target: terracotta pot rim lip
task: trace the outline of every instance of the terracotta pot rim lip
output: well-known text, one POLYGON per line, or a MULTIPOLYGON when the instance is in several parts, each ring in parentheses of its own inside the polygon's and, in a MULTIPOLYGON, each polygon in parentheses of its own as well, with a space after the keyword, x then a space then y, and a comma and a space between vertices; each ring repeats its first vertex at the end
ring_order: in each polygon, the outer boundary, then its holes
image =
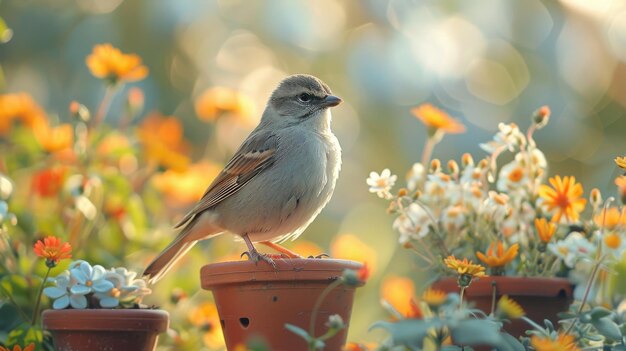
POLYGON ((62 309, 60 310, 49 309, 42 311, 42 323, 45 329, 52 330, 94 330, 131 331, 154 331, 163 332, 167 330, 169 323, 169 313, 161 309, 62 309))
MULTIPOLYGON (((573 285, 568 278, 560 277, 532 277, 512 276, 503 276, 497 275, 499 276, 487 276, 476 279, 474 283, 483 281, 496 280, 514 280, 518 281, 525 280, 545 281, 560 282, 567 282, 572 285, 573 285)), ((456 280, 456 277, 452 276, 445 276, 437 279, 436 281, 447 280, 456 280)))
POLYGON ((363 264, 360 262, 346 259, 324 258, 319 259, 315 258, 289 258, 287 259, 274 259, 274 263, 276 264, 276 269, 263 262, 255 263, 249 260, 226 261, 207 264, 202 267, 204 269, 206 267, 218 269, 232 267, 241 267, 252 268, 258 272, 273 272, 286 270, 290 271, 295 266, 301 265, 308 266, 330 267, 344 265, 344 268, 360 268, 363 264))

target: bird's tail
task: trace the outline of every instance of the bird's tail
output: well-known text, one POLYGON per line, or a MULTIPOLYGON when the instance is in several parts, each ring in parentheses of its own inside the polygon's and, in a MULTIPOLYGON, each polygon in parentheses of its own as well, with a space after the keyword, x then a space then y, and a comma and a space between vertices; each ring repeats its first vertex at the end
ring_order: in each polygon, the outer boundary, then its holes
POLYGON ((179 236, 151 262, 145 270, 143 274, 150 284, 156 283, 159 280, 169 271, 176 262, 194 246, 197 241, 185 241, 179 236))

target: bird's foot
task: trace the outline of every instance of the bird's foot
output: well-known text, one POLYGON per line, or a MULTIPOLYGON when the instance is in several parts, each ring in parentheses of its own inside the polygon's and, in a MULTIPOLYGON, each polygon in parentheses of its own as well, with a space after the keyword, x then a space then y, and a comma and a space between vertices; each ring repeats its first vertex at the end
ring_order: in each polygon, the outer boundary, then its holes
POLYGON ((274 261, 272 257, 270 257, 271 255, 266 254, 262 254, 255 250, 251 250, 249 251, 243 252, 240 257, 247 256, 249 260, 255 262, 257 265, 259 261, 263 261, 267 263, 275 269, 277 269, 276 263, 274 261))
POLYGON ((313 259, 317 259, 330 258, 330 255, 326 254, 327 253, 322 253, 320 254, 315 256, 311 255, 306 258, 313 259))

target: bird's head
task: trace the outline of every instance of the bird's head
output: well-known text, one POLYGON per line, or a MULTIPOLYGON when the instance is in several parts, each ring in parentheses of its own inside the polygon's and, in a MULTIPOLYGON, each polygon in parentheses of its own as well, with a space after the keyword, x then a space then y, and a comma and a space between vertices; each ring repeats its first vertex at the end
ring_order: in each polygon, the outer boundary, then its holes
POLYGON ((281 81, 270 97, 264 119, 271 118, 275 122, 291 124, 300 123, 323 114, 330 107, 336 106, 342 102, 339 97, 332 95, 330 88, 323 82, 319 79, 310 75, 299 74, 290 76, 281 81))

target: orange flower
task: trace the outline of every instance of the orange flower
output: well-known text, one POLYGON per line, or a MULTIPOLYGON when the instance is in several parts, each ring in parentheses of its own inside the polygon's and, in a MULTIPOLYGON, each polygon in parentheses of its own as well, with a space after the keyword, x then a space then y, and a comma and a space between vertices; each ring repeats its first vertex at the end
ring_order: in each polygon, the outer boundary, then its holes
POLYGON ((55 197, 62 189, 65 176, 65 168, 59 167, 41 170, 35 173, 31 181, 31 187, 35 194, 42 197, 55 197))
POLYGON ((486 255, 480 252, 476 252, 477 257, 484 263, 493 268, 502 267, 511 262, 518 254, 519 244, 515 243, 505 251, 503 245, 502 241, 498 240, 496 246, 496 243, 492 242, 487 250, 486 255), (494 249, 497 245, 497 251, 494 252, 494 249))
POLYGON ((0 346, 0 351, 33 351, 35 350, 35 344, 33 343, 31 343, 23 349, 22 348, 20 345, 14 345, 12 350, 10 348, 2 346, 0 346))
POLYGON ((396 276, 389 276, 384 279, 381 285, 381 298, 389 303, 396 310, 402 315, 407 318, 416 318, 415 313, 417 306, 414 301, 415 291, 415 287, 413 281, 408 278, 396 276))
POLYGON ((195 110, 198 117, 202 120, 208 122, 212 122, 222 115, 227 114, 246 122, 251 122, 256 113, 256 107, 253 100, 247 96, 236 90, 224 87, 215 87, 207 90, 198 97, 195 102, 195 110))
POLYGON ((615 162, 618 166, 619 167, 626 171, 626 156, 624 157, 617 157, 615 158, 615 162))
POLYGON ((537 217, 534 221, 536 231, 541 241, 545 243, 549 243, 556 230, 556 224, 552 222, 548 222, 545 218, 538 219, 537 217))
POLYGON ((357 277, 361 282, 365 283, 369 278, 371 274, 371 271, 367 263, 368 262, 364 262, 362 266, 356 273, 357 277))
POLYGON ((43 149, 48 152, 52 153, 71 148, 73 144, 74 138, 73 127, 69 124, 65 124, 55 127, 49 127, 47 120, 38 120, 35 124, 33 131, 36 139, 43 149))
POLYGON ((443 111, 430 104, 423 104, 411 110, 412 114, 417 118, 430 130, 432 134, 440 130, 446 133, 457 134, 465 132, 465 126, 457 120, 451 117, 443 111))
POLYGON ((626 176, 621 176, 617 178, 616 177, 615 184, 616 184, 618 188, 618 192, 621 199, 622 204, 626 204, 626 176))
POLYGON ((532 345, 536 351, 578 351, 579 349, 575 342, 574 336, 565 334, 559 334, 557 340, 554 340, 548 337, 544 337, 535 335, 532 336, 530 341, 532 345))
POLYGON ((478 277, 482 277, 486 276, 485 272, 485 267, 478 264, 474 264, 472 261, 468 261, 466 258, 461 261, 452 255, 443 260, 445 264, 448 268, 453 270, 459 275, 468 275, 473 278, 478 277))
POLYGON ((86 58, 86 64, 93 75, 99 78, 108 80, 114 84, 120 81, 136 81, 144 79, 148 73, 148 68, 142 65, 141 59, 138 55, 132 54, 124 54, 118 49, 107 43, 96 45, 93 49, 92 53, 86 58))
POLYGON ((211 302, 205 302, 193 310, 189 315, 190 322, 197 327, 198 327, 204 332, 203 336, 203 340, 206 346, 211 349, 221 349, 226 345, 223 337, 221 325, 216 305, 211 302))
POLYGON ((313 242, 302 239, 298 239, 297 241, 291 242, 294 244, 289 244, 285 243, 288 248, 293 251, 304 257, 314 256, 313 257, 320 255, 325 251, 319 245, 313 242))
POLYGON ((18 121, 30 128, 34 128, 36 122, 46 120, 46 114, 43 110, 33 99, 29 94, 23 93, 17 93, 15 94, 8 94, 0 95, 0 135, 7 135, 10 131, 14 121, 18 121))
POLYGON ((564 216, 568 222, 574 222, 578 220, 580 212, 584 210, 586 200, 582 198, 583 192, 582 184, 576 182, 575 177, 570 177, 566 176, 563 178, 558 176, 548 179, 552 187, 542 184, 539 190, 539 195, 544 201, 544 206, 551 212, 555 212, 552 221, 557 222, 564 216))
POLYGON ((158 114, 150 114, 141 124, 137 130, 137 135, 143 146, 147 161, 180 172, 187 170, 190 160, 185 154, 189 148, 188 144, 183 140, 183 129, 179 120, 175 117, 171 116, 169 117, 158 114))
POLYGON ((446 292, 429 288, 423 292, 421 297, 423 302, 425 302, 430 308, 434 308, 438 307, 442 305, 446 302, 447 298, 446 292))
POLYGON ((71 258, 71 254, 72 248, 69 243, 62 243, 60 239, 56 237, 52 236, 48 236, 42 240, 38 240, 35 244, 33 249, 35 254, 38 256, 46 259, 46 263, 49 267, 53 267, 57 265, 60 260, 65 259, 71 258))
POLYGON ((155 188, 165 195, 169 201, 179 205, 185 205, 193 203, 197 201, 201 198, 209 184, 209 180, 215 178, 221 170, 221 167, 207 161, 203 161, 192 165, 184 172, 178 172, 171 170, 167 170, 162 173, 154 175, 152 180, 155 188))
POLYGON ((620 247, 621 243, 621 238, 619 234, 614 232, 613 232, 606 234, 604 237, 604 241, 606 246, 612 249, 616 249, 620 247))
POLYGON ((607 208, 603 208, 600 212, 594 216, 594 220, 595 224, 608 230, 613 230, 619 226, 626 226, 626 208, 623 208, 621 212, 619 209, 614 207, 607 208))
POLYGON ((372 248, 359 239, 356 235, 347 233, 349 234, 341 234, 335 237, 331 244, 330 249, 332 257, 356 261, 359 262, 367 262, 372 272, 376 271, 377 259, 377 252, 372 248))

